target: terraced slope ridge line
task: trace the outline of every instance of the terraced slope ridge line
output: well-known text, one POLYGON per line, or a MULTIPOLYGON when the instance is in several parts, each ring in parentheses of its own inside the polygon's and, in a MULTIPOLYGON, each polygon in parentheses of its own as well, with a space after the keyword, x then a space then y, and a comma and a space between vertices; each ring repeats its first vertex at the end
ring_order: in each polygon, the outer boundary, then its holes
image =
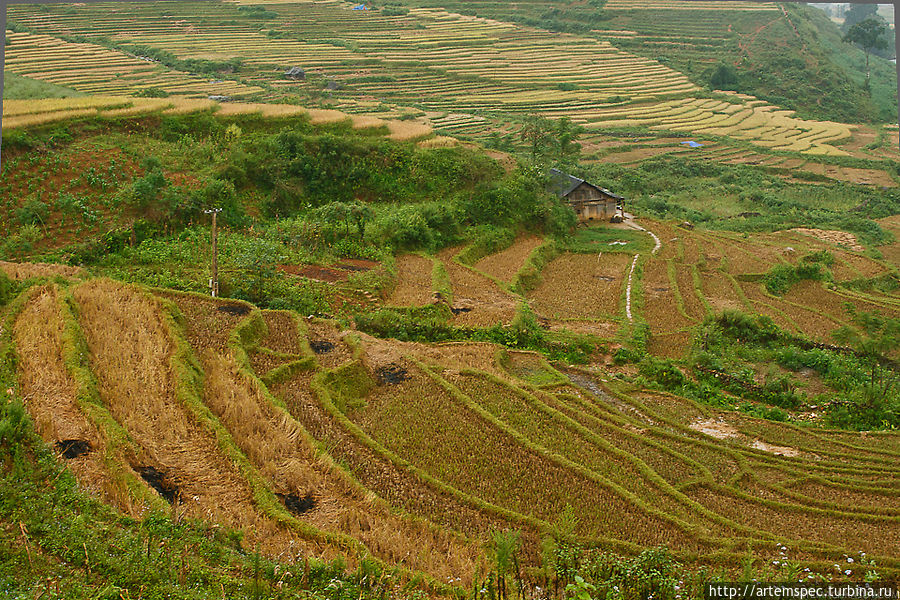
MULTIPOLYGON (((32 288, 14 328, 23 387, 41 396, 29 406, 46 440, 78 439, 90 442, 88 457, 67 459, 89 490, 128 509, 136 502, 119 494, 109 468, 126 465, 146 481, 147 490, 189 514, 241 529, 272 554, 333 556, 369 552, 378 560, 443 581, 471 578, 485 566, 478 546, 496 526, 522 529, 526 560, 538 560, 538 534, 570 503, 580 514, 575 533, 582 540, 629 552, 665 544, 680 558, 737 566, 748 544, 760 553, 784 546, 799 563, 819 568, 863 550, 886 572, 900 571, 900 514, 891 491, 897 468, 896 433, 874 437, 831 431, 810 431, 699 405, 689 400, 602 379, 599 373, 570 368, 559 372, 537 353, 502 351, 492 343, 429 344, 381 340, 286 311, 261 311, 248 304, 91 279, 71 285, 71 301, 84 336, 87 366, 95 377, 100 403, 137 449, 113 462, 98 460, 105 443, 85 406, 72 400, 75 387, 60 359, 59 293, 53 286, 32 288)), ((622 276, 634 258, 622 254, 622 276)), ((665 260, 666 245, 649 261, 665 260)))

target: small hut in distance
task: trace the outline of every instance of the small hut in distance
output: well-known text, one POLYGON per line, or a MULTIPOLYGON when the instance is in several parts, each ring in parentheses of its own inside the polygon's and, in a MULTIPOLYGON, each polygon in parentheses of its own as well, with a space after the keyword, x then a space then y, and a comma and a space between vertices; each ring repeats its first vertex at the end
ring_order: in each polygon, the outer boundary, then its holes
POLYGON ((284 77, 295 80, 305 80, 305 74, 304 70, 300 67, 294 66, 284 72, 284 77))
POLYGON ((550 169, 551 183, 549 189, 559 197, 565 200, 574 210, 580 223, 595 220, 620 221, 624 216, 624 197, 556 169, 550 169))

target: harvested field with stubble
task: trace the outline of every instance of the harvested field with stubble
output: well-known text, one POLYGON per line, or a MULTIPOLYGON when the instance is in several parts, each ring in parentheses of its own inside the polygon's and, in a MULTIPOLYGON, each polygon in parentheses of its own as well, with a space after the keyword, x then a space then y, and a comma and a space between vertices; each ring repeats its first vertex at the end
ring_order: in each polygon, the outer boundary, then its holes
POLYGON ((19 384, 27 401, 26 406, 38 432, 50 446, 70 446, 77 442, 87 443, 86 452, 65 461, 83 488, 99 498, 135 517, 147 507, 137 505, 114 481, 102 459, 106 451, 106 441, 97 428, 83 413, 76 400, 77 386, 64 364, 62 342, 64 324, 60 315, 58 291, 53 285, 37 289, 16 320, 13 333, 18 355, 20 373, 19 384))
POLYGON ((601 255, 566 253, 553 260, 543 271, 541 284, 527 295, 537 313, 551 319, 616 318, 619 312, 619 305, 628 271, 633 257, 627 254, 609 253, 601 255))
POLYGON ((674 331, 667 333, 651 333, 648 345, 648 350, 652 355, 673 359, 680 359, 685 357, 691 349, 692 335, 691 331, 674 331))
MULTIPOLYGON (((635 387, 600 368, 582 369, 547 363, 540 355, 479 342, 425 343, 381 339, 342 328, 336 320, 300 319, 288 311, 261 311, 249 304, 185 293, 154 291, 172 304, 138 287, 99 280, 71 284, 102 402, 135 442, 134 468, 165 477, 174 485, 178 512, 238 528, 266 554, 297 560, 307 556, 348 558, 346 547, 365 548, 377 559, 446 581, 458 579, 468 585, 490 565, 483 548, 491 530, 522 530, 522 564, 538 564, 539 529, 556 520, 569 503, 579 514, 577 534, 603 544, 667 545, 675 555, 738 569, 737 559, 720 551, 749 541, 762 553, 781 543, 799 560, 823 564, 864 549, 889 574, 900 569, 893 556, 899 537, 891 490, 896 474, 896 433, 873 436, 795 427, 701 405, 689 399, 635 387), (281 357, 315 357, 278 377, 261 380, 241 362, 245 351, 281 357), (177 365, 195 355, 203 383, 195 389, 197 405, 186 396, 192 385, 177 365), (184 321, 168 319, 169 310, 181 311, 184 321), (851 526, 859 528, 851 539, 841 532, 851 526), (340 550, 334 539, 351 544, 340 550)), ((19 382, 32 397, 29 407, 46 440, 69 436, 104 443, 80 414, 59 350, 62 322, 54 313, 60 302, 54 287, 35 288, 16 322, 14 336, 23 369, 19 382)), ((690 263, 653 257, 644 265, 644 306, 653 306, 652 287, 670 285, 672 277, 694 294, 690 263)), ((800 327, 809 325, 799 314, 834 308, 828 304, 800 308, 791 303, 813 292, 801 284, 783 299, 764 296, 758 283, 744 282, 745 293, 775 306, 800 327)), ((693 339, 691 326, 650 331, 649 350, 658 356, 681 358, 693 339)), ((699 270, 703 293, 715 298, 725 274, 699 270)), ((630 255, 603 255, 604 268, 627 269, 630 255)), ((90 479, 81 466, 100 451, 67 460, 78 477, 90 479)), ((662 296, 675 315, 675 297, 668 288, 662 296)), ((600 332, 604 323, 581 319, 587 329, 600 332)), ((562 255, 575 261, 597 261, 595 255, 562 255)))
POLYGON ((276 352, 293 355, 299 355, 302 350, 300 343, 300 338, 294 314, 286 311, 272 311, 268 310, 261 313, 267 328, 267 335, 262 338, 259 343, 263 347, 276 352))
POLYGON ((85 270, 79 267, 45 263, 19 263, 4 261, 0 261, 0 269, 4 272, 12 279, 16 281, 22 281, 29 278, 36 277, 44 277, 51 278, 56 276, 60 276, 68 278, 80 278, 86 276, 85 270))
POLYGON ((509 248, 483 258, 473 265, 476 269, 504 282, 510 282, 524 264, 533 250, 545 242, 543 237, 532 235, 519 237, 509 248))
POLYGON ((697 548, 696 542, 676 529, 664 526, 663 521, 644 514, 615 493, 537 453, 523 449, 510 434, 483 420, 450 395, 427 375, 407 364, 411 378, 403 384, 376 389, 368 398, 366 409, 350 412, 349 417, 375 439, 431 475, 461 490, 513 511, 551 522, 567 502, 583 507, 602 506, 602 511, 582 512, 579 524, 580 533, 592 537, 613 535, 645 544, 651 539, 660 537, 675 547, 697 548), (405 426, 406 419, 418 424, 413 431, 405 426), (535 473, 542 473, 540 480, 533 478, 535 473), (464 470, 454 465, 466 464, 464 470))
POLYGON ((501 289, 490 279, 456 262, 453 258, 461 248, 450 248, 440 252, 436 257, 443 262, 449 276, 453 295, 453 306, 455 310, 453 321, 454 325, 465 326, 486 327, 499 323, 509 324, 514 318, 518 297, 501 289))
POLYGON ((651 327, 654 332, 662 333, 685 328, 694 325, 695 321, 682 314, 677 308, 675 289, 668 275, 668 265, 667 261, 651 258, 644 267, 642 282, 643 306, 640 312, 651 327))
POLYGON ((720 313, 725 310, 738 310, 743 311, 747 309, 730 280, 723 273, 716 271, 702 272, 702 281, 704 296, 715 314, 720 313))
POLYGON ((385 302, 390 306, 420 306, 430 303, 432 299, 432 274, 433 264, 431 260, 415 254, 405 254, 397 257, 396 261, 397 269, 397 285, 385 302))
POLYGON ((286 501, 286 506, 296 517, 320 530, 349 535, 363 543, 374 555, 392 564, 405 564, 411 568, 445 580, 462 573, 471 576, 478 565, 479 550, 450 533, 430 528, 427 524, 393 515, 385 505, 375 502, 336 465, 319 457, 302 425, 271 403, 263 384, 248 378, 230 355, 224 356, 208 348, 196 348, 201 353, 207 383, 204 390, 204 401, 225 426, 243 451, 278 496, 305 499, 302 513, 286 501))
POLYGON ((102 398, 112 414, 147 454, 155 469, 166 474, 178 487, 180 500, 179 509, 193 517, 210 519, 245 531, 249 538, 258 541, 266 550, 282 552, 293 546, 320 554, 298 537, 290 534, 258 512, 253 501, 251 489, 232 462, 223 455, 212 432, 198 420, 176 395, 177 380, 170 363, 175 348, 171 333, 162 320, 161 307, 153 297, 138 289, 103 280, 92 280, 75 288, 74 295, 80 311, 80 320, 92 357, 92 368, 97 377, 102 398))

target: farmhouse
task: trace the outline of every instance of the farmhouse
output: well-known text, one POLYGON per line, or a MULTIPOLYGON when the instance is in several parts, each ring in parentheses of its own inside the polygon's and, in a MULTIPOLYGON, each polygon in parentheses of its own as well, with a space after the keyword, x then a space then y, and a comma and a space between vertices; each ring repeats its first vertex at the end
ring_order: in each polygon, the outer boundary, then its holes
POLYGON ((566 200, 576 213, 579 221, 604 220, 611 220, 618 216, 620 219, 624 214, 623 205, 625 198, 600 187, 556 169, 550 169, 550 175, 551 179, 550 190, 566 200))

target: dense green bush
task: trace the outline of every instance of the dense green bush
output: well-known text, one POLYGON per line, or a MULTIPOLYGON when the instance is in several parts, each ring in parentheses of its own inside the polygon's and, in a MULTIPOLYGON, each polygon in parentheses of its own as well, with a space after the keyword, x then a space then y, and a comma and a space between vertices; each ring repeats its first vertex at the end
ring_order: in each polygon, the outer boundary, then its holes
POLYGON ((829 273, 821 265, 813 263, 802 263, 797 265, 781 264, 776 265, 769 270, 763 278, 763 282, 767 290, 772 294, 779 295, 783 295, 788 292, 793 285, 803 280, 812 280, 819 281, 829 278, 829 273))
POLYGON ((0 271, 0 306, 2 306, 9 302, 17 293, 17 284, 2 271, 0 271))
POLYGON ((21 207, 16 210, 16 217, 20 224, 25 225, 44 224, 48 215, 49 210, 47 204, 37 199, 30 199, 24 203, 21 207))

